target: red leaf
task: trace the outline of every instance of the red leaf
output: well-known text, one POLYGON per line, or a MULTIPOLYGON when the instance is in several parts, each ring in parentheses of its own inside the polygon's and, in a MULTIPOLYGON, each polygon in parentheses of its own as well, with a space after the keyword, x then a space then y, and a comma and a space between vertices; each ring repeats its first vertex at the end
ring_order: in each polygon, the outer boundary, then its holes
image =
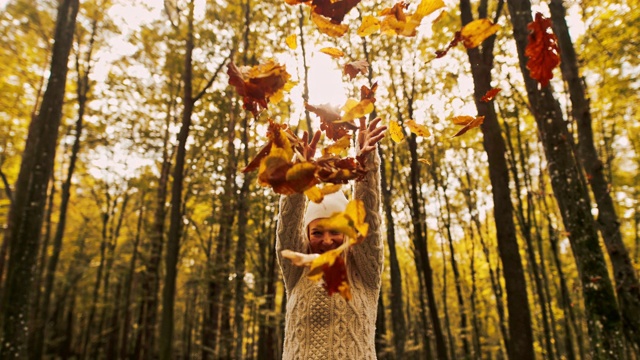
POLYGON ((347 300, 351 300, 351 293, 350 293, 345 263, 342 257, 337 257, 332 266, 326 265, 323 268, 323 273, 324 287, 328 294, 330 296, 337 292, 340 293, 347 300))
POLYGON ((330 19, 332 23, 337 24, 341 24, 346 14, 357 5, 362 0, 313 0, 311 4, 313 11, 318 14, 326 17, 330 19))
POLYGON ((497 94, 501 91, 501 88, 493 88, 489 90, 488 90, 485 95, 481 98, 481 101, 486 102, 488 102, 494 99, 497 94))
POLYGON ((244 66, 238 68, 233 62, 228 65, 229 84, 235 87, 237 93, 243 97, 243 108, 248 111, 252 112, 256 116, 263 110, 267 108, 269 98, 273 96, 284 88, 290 77, 286 70, 285 66, 278 64, 271 60, 263 64, 252 67, 244 66))
POLYGON ((459 42, 463 40, 460 31, 457 31, 454 36, 454 38, 448 45, 444 50, 439 50, 435 52, 436 58, 441 58, 445 56, 451 48, 455 47, 459 42))
POLYGON ((537 80, 543 87, 547 86, 549 82, 553 77, 553 70, 560 62, 559 50, 556 37, 551 30, 552 24, 550 19, 545 18, 539 11, 535 16, 535 20, 527 25, 528 29, 531 30, 528 39, 528 43, 525 49, 525 55, 530 58, 526 66, 529 69, 531 78, 537 80))
POLYGON ((343 72, 349 76, 352 81, 355 77, 360 73, 367 76, 369 68, 369 63, 365 60, 358 60, 345 64, 343 72))

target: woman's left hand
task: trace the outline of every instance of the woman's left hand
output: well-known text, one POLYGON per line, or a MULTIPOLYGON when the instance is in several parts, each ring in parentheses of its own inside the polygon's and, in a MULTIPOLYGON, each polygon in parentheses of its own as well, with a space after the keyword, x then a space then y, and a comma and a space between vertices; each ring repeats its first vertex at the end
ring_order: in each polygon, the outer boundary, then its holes
POLYGON ((384 137, 387 126, 382 126, 378 127, 378 125, 381 120, 379 117, 370 122, 368 128, 366 125, 366 121, 363 116, 360 120, 360 128, 358 134, 358 142, 359 146, 358 155, 359 157, 364 156, 371 152, 375 150, 377 142, 378 142, 384 137))

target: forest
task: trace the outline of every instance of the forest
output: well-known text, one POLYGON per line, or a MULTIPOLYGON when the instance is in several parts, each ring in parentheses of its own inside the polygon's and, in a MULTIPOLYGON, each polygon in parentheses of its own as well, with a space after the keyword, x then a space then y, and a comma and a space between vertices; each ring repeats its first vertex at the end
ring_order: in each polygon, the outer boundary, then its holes
POLYGON ((311 200, 337 187, 352 195, 360 169, 354 151, 359 120, 379 118, 388 131, 378 144, 384 265, 375 325, 375 350, 378 359, 640 359, 640 78, 640 0, 406 0, 0 0, 0 359, 282 359, 287 297, 275 247, 280 196, 304 192, 311 200), (292 154, 318 130, 322 130, 317 159, 292 154))

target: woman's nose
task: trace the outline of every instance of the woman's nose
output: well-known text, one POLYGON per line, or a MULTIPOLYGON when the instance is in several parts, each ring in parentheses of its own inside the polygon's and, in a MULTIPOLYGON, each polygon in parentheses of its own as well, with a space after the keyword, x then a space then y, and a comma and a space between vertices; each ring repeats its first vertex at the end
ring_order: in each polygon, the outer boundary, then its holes
POLYGON ((328 232, 326 232, 323 237, 323 243, 328 244, 332 244, 333 242, 333 240, 331 234, 328 232))

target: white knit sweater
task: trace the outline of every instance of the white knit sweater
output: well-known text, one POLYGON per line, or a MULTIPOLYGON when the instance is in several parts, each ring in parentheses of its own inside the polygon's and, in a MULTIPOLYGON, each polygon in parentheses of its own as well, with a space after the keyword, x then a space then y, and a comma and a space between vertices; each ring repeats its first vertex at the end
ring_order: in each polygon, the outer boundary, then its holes
POLYGON ((329 297, 321 284, 309 280, 306 276, 308 269, 295 266, 288 260, 281 257, 280 251, 286 249, 298 252, 308 252, 308 246, 304 235, 303 223, 305 199, 302 194, 281 197, 276 248, 287 294, 284 347, 283 352, 283 360, 314 359, 330 360, 337 359, 376 359, 375 346, 375 326, 384 252, 380 229, 381 218, 379 213, 380 203, 380 182, 379 173, 380 159, 374 150, 367 158, 367 166, 369 170, 364 180, 356 183, 355 197, 363 201, 366 209, 366 221, 369 225, 367 237, 363 242, 350 248, 347 253, 346 264, 353 299, 346 301, 338 294, 329 297))

